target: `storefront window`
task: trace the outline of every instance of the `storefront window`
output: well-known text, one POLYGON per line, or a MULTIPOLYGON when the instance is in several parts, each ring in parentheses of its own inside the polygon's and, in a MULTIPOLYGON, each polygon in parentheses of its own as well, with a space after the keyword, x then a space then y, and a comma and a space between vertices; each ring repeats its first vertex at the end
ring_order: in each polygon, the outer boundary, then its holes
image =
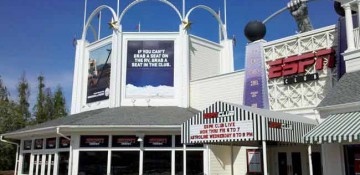
POLYGON ((68 168, 69 162, 69 152, 59 152, 59 162, 58 175, 68 175, 68 170, 69 166, 68 168))
POLYGON ((186 172, 187 174, 196 175, 203 175, 203 151, 187 151, 186 154, 186 172))
POLYGON ((143 174, 150 175, 166 175, 171 174, 171 151, 146 151, 144 152, 143 169, 143 174))
POLYGON ((111 174, 114 175, 138 175, 139 173, 139 151, 114 151, 112 152, 111 163, 111 174))
POLYGON ((183 175, 183 151, 175 151, 175 174, 178 175, 183 175))
POLYGON ((102 175, 107 174, 107 160, 108 152, 106 151, 82 151, 80 152, 79 161, 79 170, 78 174, 81 175, 102 175))
POLYGON ((345 145, 344 147, 345 159, 346 175, 349 175, 360 174, 360 145, 345 145))
POLYGON ((25 174, 29 174, 30 164, 30 158, 31 154, 29 153, 27 153, 23 155, 22 173, 25 174))

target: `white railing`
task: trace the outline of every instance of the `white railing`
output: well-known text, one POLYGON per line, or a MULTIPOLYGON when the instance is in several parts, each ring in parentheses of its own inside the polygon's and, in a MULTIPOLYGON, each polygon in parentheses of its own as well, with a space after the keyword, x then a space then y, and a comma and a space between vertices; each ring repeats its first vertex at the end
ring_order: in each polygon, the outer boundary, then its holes
POLYGON ((354 34, 355 48, 358 49, 360 48, 360 38, 359 27, 358 27, 353 30, 354 34))

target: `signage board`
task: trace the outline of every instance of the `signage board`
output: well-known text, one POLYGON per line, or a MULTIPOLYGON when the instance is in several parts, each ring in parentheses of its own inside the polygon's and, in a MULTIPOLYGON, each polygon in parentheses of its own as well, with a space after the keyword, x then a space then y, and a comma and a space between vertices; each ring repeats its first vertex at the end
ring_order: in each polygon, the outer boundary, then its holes
POLYGON ((235 111, 220 111, 222 112, 217 112, 205 113, 203 114, 203 118, 206 119, 214 118, 223 117, 230 117, 235 115, 235 111))
POLYGON ((56 147, 56 138, 47 138, 46 141, 46 149, 55 149, 56 147))
POLYGON ((81 136, 80 141, 80 147, 108 147, 109 140, 109 136, 107 135, 94 135, 90 136, 86 135, 88 136, 81 136))
MULTIPOLYGON (((59 138, 58 147, 61 148, 69 148, 70 146, 70 140, 69 140, 65 138, 61 137, 59 138)), ((66 136, 69 137, 70 139, 70 136, 66 136)))
POLYGON ((126 98, 168 98, 174 97, 175 93, 174 86, 174 40, 145 40, 143 41, 135 40, 132 41, 128 41, 127 46, 127 53, 126 94, 126 98))
POLYGON ((261 174, 262 172, 262 154, 260 149, 248 149, 247 151, 246 149, 247 155, 247 169, 248 173, 252 173, 257 174, 257 173, 261 174))
POLYGON ((89 56, 88 78, 87 87, 87 103, 90 103, 104 100, 109 99, 110 91, 109 87, 110 85, 111 62, 111 49, 112 45, 108 43, 108 45, 90 51, 89 56))
POLYGON ((276 122, 269 121, 268 123, 268 127, 270 128, 279 129, 283 129, 292 130, 292 126, 291 124, 276 122))
POLYGON ((138 147, 140 146, 140 142, 136 141, 138 140, 138 137, 134 135, 120 135, 122 136, 118 135, 120 136, 113 136, 112 139, 112 147, 138 147))
POLYGON ((308 76, 302 75, 306 73, 306 69, 311 66, 315 65, 315 70, 320 70, 324 69, 324 57, 327 57, 327 68, 331 68, 335 67, 335 53, 334 49, 322 49, 324 50, 319 50, 315 52, 305 53, 301 55, 296 55, 284 58, 277 59, 273 61, 268 61, 267 64, 269 65, 268 76, 269 79, 284 77, 284 84, 290 84, 303 82, 315 80, 319 79, 318 74, 313 74, 308 76))
POLYGON ((172 147, 172 136, 170 135, 146 135, 144 138, 144 146, 147 147, 172 147))
POLYGON ((249 106, 260 108, 268 108, 268 104, 266 84, 265 61, 263 53, 263 42, 255 42, 249 44, 246 46, 245 65, 245 73, 244 98, 243 96, 244 105, 249 106))
POLYGON ((43 149, 43 139, 35 139, 34 142, 34 149, 43 149))
POLYGON ((23 149, 26 150, 31 150, 32 144, 32 140, 24 140, 23 144, 24 142, 24 146, 23 149))
POLYGON ((247 138, 251 139, 254 137, 253 130, 253 121, 251 120, 248 120, 244 121, 235 121, 218 123, 202 124, 190 125, 190 143, 198 142, 199 141, 203 142, 212 141, 221 141, 241 138, 243 139, 247 139, 247 138))

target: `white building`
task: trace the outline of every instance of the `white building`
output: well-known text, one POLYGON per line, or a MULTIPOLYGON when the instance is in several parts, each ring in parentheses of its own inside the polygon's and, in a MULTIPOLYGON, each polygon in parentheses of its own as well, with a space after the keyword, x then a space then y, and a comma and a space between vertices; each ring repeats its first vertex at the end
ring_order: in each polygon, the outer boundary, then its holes
MULTIPOLYGON (((107 6, 100 6, 92 12, 87 21, 81 39, 77 41, 75 61, 72 104, 70 116, 1 135, 1 140, 6 142, 10 139, 19 141, 18 160, 15 174, 46 175, 120 174, 172 174, 209 174, 213 175, 252 174, 344 174, 349 168, 349 152, 345 153, 345 159, 341 148, 344 144, 314 144, 324 143, 327 139, 319 139, 318 135, 324 133, 321 128, 334 128, 333 136, 338 137, 335 126, 321 124, 311 131, 318 123, 328 116, 338 116, 337 113, 358 110, 359 89, 344 87, 360 79, 355 64, 360 63, 357 59, 357 44, 348 44, 349 48, 344 54, 348 73, 336 83, 338 78, 339 58, 335 58, 335 54, 339 54, 337 26, 330 26, 304 33, 268 42, 260 40, 247 45, 246 71, 234 71, 232 40, 227 39, 226 28, 213 10, 205 6, 197 6, 182 15, 169 1, 161 1, 175 10, 179 17, 179 32, 122 32, 121 21, 128 9, 143 1, 134 1, 120 14, 116 14, 113 9, 107 6), (188 34, 186 28, 190 25, 189 16, 193 10, 205 9, 218 21, 225 39, 218 43, 188 34), (85 39, 91 21, 102 10, 111 11, 113 34, 90 43, 85 39), (338 165, 337 160, 342 160, 345 164, 338 165), (306 139, 302 138, 307 132, 306 139)), ((358 139, 359 125, 354 125, 354 129, 351 135, 331 142, 351 142, 358 139)), ((357 151, 358 146, 344 146, 350 151, 357 151)), ((351 123, 359 122, 356 118, 352 117, 351 123)), ((347 19, 349 14, 346 7, 347 19)))

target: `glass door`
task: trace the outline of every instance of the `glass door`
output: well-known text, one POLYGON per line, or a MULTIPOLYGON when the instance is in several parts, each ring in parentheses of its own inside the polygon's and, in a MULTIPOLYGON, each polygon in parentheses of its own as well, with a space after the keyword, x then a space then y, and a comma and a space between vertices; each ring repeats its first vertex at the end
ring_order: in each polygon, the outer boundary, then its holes
POLYGON ((55 154, 33 154, 33 160, 30 164, 31 169, 32 167, 32 171, 31 175, 52 175, 54 170, 54 166, 55 154))

